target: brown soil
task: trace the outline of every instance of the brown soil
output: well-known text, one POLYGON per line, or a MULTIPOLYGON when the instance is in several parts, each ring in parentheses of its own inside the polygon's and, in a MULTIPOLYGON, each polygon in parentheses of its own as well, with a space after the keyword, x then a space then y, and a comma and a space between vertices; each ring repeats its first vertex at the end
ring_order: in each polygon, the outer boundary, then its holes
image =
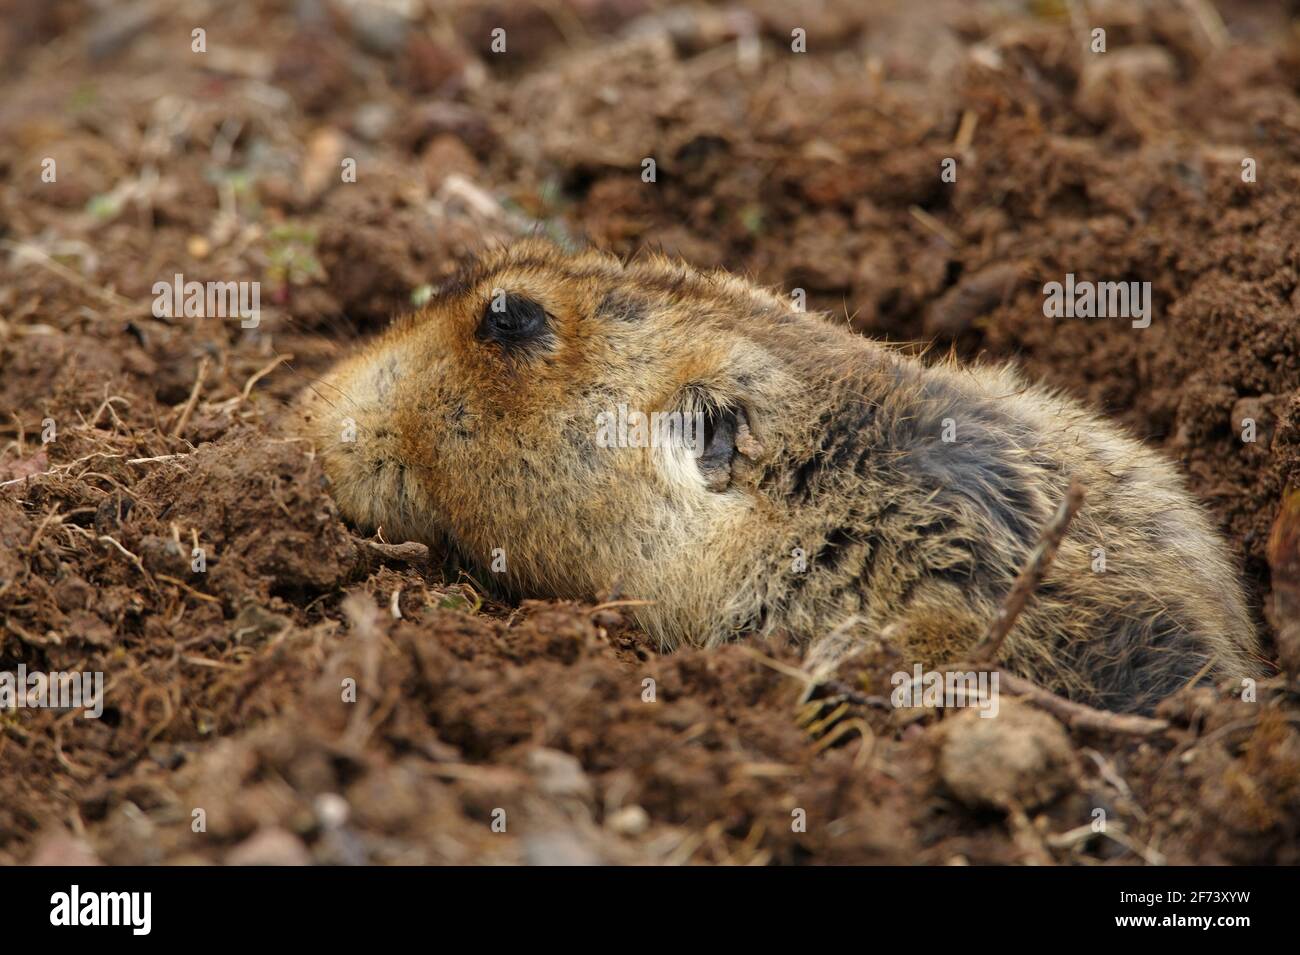
POLYGON ((546 603, 500 606, 420 552, 372 546, 340 521, 310 450, 277 425, 286 401, 353 343, 414 304, 486 243, 535 230, 628 252, 650 245, 793 289, 869 334, 1020 361, 1029 372, 1099 405, 1180 461, 1239 553, 1265 638, 1269 673, 1300 665, 1300 584, 1300 505, 1269 534, 1300 471, 1300 49, 1293 5, 1242 2, 1211 4, 1092 2, 1082 23, 1061 3, 827 1, 798 16, 783 2, 673 10, 654 0, 567 0, 539 5, 461 0, 414 19, 340 2, 208 4, 206 53, 191 52, 191 22, 166 3, 0 2, 0 669, 103 671, 108 688, 101 720, 42 708, 0 711, 0 862, 819 862, 1295 863, 1300 842, 1300 702, 1283 674, 1261 683, 1256 703, 1201 689, 1166 702, 1167 729, 1144 736, 1066 728, 1031 704, 1003 699, 1004 720, 883 706, 898 659, 853 660, 839 675, 851 692, 841 734, 808 731, 796 717, 798 652, 785 645, 660 654, 611 607, 546 603), (1044 319, 1041 286, 1065 275, 1153 283, 1154 322, 1044 319), (262 282, 262 322, 152 317, 152 285, 181 272, 187 279, 262 282), (1107 29, 1107 54, 1084 52, 1091 27, 1107 29), (939 180, 943 158, 958 158, 957 183, 939 180), (808 53, 790 52, 792 28, 807 30, 808 53), (206 551, 207 573, 191 572, 195 542, 206 551), (339 182, 345 157, 356 158, 357 182, 339 182), (641 181, 643 158, 656 158, 658 182, 641 181), (1242 157, 1257 160, 1257 182, 1242 182, 1242 157), (1259 423, 1254 443, 1240 440, 1242 417, 1259 423), (493 28, 506 29, 507 53, 491 52, 493 28), (1108 814, 1107 836, 1090 829, 1097 808, 1108 814), (57 181, 42 181, 44 158, 57 160, 57 181))

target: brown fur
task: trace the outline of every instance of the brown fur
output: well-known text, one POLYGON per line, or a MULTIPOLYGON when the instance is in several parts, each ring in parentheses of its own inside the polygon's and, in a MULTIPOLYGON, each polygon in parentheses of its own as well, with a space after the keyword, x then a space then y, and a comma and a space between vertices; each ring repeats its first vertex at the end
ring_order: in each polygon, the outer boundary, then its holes
POLYGON ((1212 663, 1211 675, 1250 675, 1257 642, 1228 552, 1170 464, 1075 401, 1025 381, 1011 368, 927 364, 812 315, 798 314, 788 300, 723 272, 700 272, 657 255, 626 263, 598 251, 569 255, 535 239, 487 255, 453 288, 342 363, 304 395, 303 410, 345 516, 394 540, 450 541, 483 568, 502 547, 507 571, 496 578, 512 593, 582 598, 610 591, 655 601, 635 616, 666 645, 714 645, 742 634, 785 630, 811 641, 810 660, 827 666, 866 640, 893 640, 926 666, 959 658, 986 627, 1074 475, 1089 493, 1046 578, 1004 643, 1002 657, 1011 670, 1076 699, 1124 710, 1145 710, 1212 663), (751 431, 720 478, 662 449, 598 448, 595 419, 622 404, 645 411, 726 407, 740 410, 751 431), (544 305, 553 334, 541 347, 515 352, 474 336, 485 306, 499 288, 544 305), (346 417, 356 422, 356 442, 340 441, 346 417), (807 554, 807 572, 793 571, 796 548, 807 554), (1106 572, 1094 571, 1095 548, 1104 548, 1106 572), (955 426, 955 441, 942 441, 946 418, 955 426))

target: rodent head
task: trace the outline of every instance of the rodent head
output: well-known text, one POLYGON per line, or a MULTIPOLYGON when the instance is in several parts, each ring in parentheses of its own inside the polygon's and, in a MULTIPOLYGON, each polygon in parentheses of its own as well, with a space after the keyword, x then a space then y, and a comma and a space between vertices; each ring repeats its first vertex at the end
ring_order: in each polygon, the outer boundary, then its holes
POLYGON ((747 544, 764 517, 763 475, 799 420, 806 384, 797 367, 830 326, 796 311, 787 300, 722 272, 704 273, 658 255, 629 262, 595 251, 567 255, 545 241, 529 240, 485 255, 420 312, 407 317, 307 390, 301 404, 344 516, 370 531, 380 527, 390 540, 452 541, 460 551, 513 593, 584 597, 619 589, 627 597, 654 598, 658 604, 637 616, 667 641, 713 639, 720 615, 734 628, 745 627, 755 601, 736 582, 746 577, 747 544), (686 417, 639 421, 654 413, 677 412, 686 417))

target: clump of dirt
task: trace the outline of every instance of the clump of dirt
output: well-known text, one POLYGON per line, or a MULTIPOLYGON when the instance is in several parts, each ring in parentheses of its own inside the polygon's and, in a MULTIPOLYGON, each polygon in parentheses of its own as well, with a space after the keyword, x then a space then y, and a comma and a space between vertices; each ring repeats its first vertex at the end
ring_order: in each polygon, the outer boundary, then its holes
POLYGON ((830 2, 797 16, 781 3, 667 8, 626 0, 524 6, 461 0, 436 13, 320 0, 211 10, 202 52, 168 4, 0 3, 0 517, 0 671, 103 673, 102 714, 34 706, 0 710, 0 862, 211 863, 665 862, 670 863, 1296 863, 1300 832, 1300 713, 1295 692, 1296 510, 1279 504, 1300 475, 1300 49, 1286 11, 1272 4, 1089 3, 1086 24, 1060 4, 830 2), (284 406, 354 342, 421 303, 483 246, 534 231, 630 253, 652 246, 793 290, 871 336, 931 341, 971 359, 1005 359, 1103 408, 1178 460, 1240 556, 1265 639, 1268 677, 1253 688, 1194 689, 1165 701, 1158 724, 1090 729, 1062 710, 1004 693, 998 718, 891 705, 901 661, 887 650, 850 662, 807 704, 796 640, 660 655, 611 602, 499 604, 428 547, 359 537, 341 522, 311 448, 285 427, 284 406), (1152 321, 1045 318, 1042 287, 1072 273, 1082 280, 1151 282, 1152 321), (158 309, 156 285, 183 280, 261 283, 260 315, 196 318, 158 309), (1091 53, 1092 29, 1105 29, 1107 52, 1091 53))

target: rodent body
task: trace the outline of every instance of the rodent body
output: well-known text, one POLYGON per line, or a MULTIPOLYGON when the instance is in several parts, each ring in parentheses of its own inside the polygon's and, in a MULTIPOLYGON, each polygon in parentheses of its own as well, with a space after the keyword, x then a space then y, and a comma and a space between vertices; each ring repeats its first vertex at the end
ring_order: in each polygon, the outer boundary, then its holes
POLYGON ((625 262, 594 250, 571 255, 532 239, 488 255, 420 313, 401 320, 303 395, 303 412, 342 511, 353 522, 395 540, 449 541, 484 570, 504 558, 494 577, 515 594, 586 598, 611 591, 652 602, 633 609, 638 622, 670 648, 784 630, 810 642, 810 657, 829 665, 861 641, 889 639, 926 666, 961 659, 988 626, 1074 476, 1088 494, 1048 573, 1008 635, 1000 657, 1011 670, 1078 701, 1139 712, 1198 676, 1253 675, 1256 638, 1228 552, 1170 463, 1077 403, 1002 366, 931 365, 793 307, 787 299, 723 272, 700 272, 660 256, 625 262), (678 446, 607 447, 597 440, 598 423, 620 408, 704 414, 702 455, 678 446))

